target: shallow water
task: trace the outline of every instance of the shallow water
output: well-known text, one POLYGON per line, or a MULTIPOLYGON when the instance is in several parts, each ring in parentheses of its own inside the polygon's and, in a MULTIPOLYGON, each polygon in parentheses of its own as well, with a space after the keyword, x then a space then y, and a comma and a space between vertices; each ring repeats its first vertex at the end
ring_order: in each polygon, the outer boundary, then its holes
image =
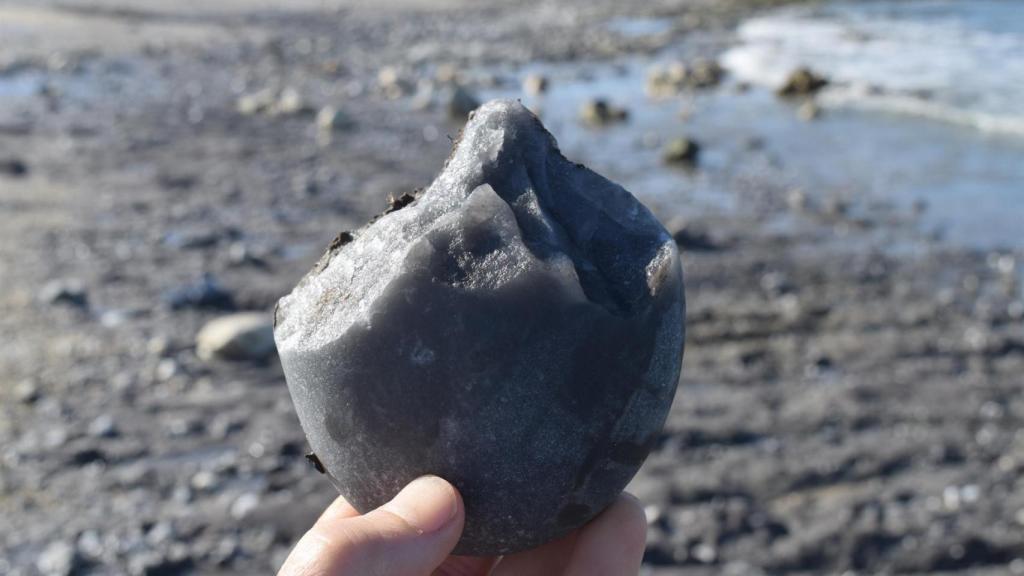
POLYGON ((803 64, 825 74, 835 84, 823 93, 822 102, 827 105, 889 111, 920 116, 998 133, 1008 133, 1024 137, 1024 2, 1017 0, 921 0, 913 1, 838 2, 819 6, 786 9, 747 21, 738 31, 740 42, 723 56, 723 63, 740 79, 770 87, 778 86, 792 69, 803 64))
MULTIPOLYGON (((657 63, 674 60, 686 47, 674 47, 655 57, 626 59, 611 63, 539 65, 510 73, 519 78, 534 71, 551 77, 549 92, 532 98, 521 93, 517 85, 485 92, 484 97, 517 97, 540 114, 568 157, 585 162, 637 194, 664 219, 718 211, 734 211, 748 208, 736 191, 751 186, 780 186, 804 190, 811 198, 845 197, 869 203, 890 203, 909 213, 915 205, 926 207, 919 221, 923 232, 936 233, 954 244, 982 248, 1024 248, 1024 137, 1009 131, 986 131, 925 116, 863 106, 853 107, 824 105, 824 114, 814 122, 799 119, 798 104, 776 98, 770 85, 756 85, 748 90, 738 90, 738 81, 748 77, 734 72, 721 87, 665 99, 651 99, 645 92, 646 72, 657 63), (688 171, 667 167, 660 162, 661 148, 669 139, 681 136, 692 137, 703 145, 699 170, 688 171), (583 126, 578 120, 578 108, 589 98, 603 98, 630 111, 628 121, 597 129, 583 126)), ((866 3, 864 19, 885 11, 883 3, 866 3)), ((936 33, 946 30, 947 22, 940 19, 936 33)), ((1010 89, 1024 90, 1024 81, 1010 89)), ((854 10, 843 3, 835 9, 854 10)), ((930 1, 920 6, 946 5, 930 1)), ((929 26, 928 18, 914 25, 929 26)))

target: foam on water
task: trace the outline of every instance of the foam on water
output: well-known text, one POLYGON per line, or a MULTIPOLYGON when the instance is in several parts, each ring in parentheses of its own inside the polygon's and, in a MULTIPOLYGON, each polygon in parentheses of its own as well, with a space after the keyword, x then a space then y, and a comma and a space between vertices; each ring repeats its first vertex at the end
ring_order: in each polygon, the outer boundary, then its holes
POLYGON ((783 10, 748 21, 739 30, 740 43, 724 55, 723 64, 739 79, 771 87, 779 86, 789 72, 799 66, 808 66, 830 78, 834 83, 821 95, 821 105, 836 107, 852 107, 921 116, 993 132, 1024 136, 1024 2, 1017 0, 924 0, 920 1, 840 3, 783 10))

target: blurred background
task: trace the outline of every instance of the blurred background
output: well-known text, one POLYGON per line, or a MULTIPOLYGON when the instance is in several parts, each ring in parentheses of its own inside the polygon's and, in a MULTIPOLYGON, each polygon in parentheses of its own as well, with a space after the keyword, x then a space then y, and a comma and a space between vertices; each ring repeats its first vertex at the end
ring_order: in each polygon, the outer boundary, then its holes
POLYGON ((545 1, 363 0, 0 0, 0 574, 271 574, 335 491, 303 458, 306 448, 274 351, 269 313, 341 230, 356 229, 394 197, 429 184, 470 110, 490 97, 519 98, 542 117, 566 155, 625 185, 660 217, 682 248, 689 304, 687 350, 675 405, 659 445, 630 487, 645 502, 650 525, 644 574, 1024 574, 1024 237, 1024 2, 1017 0, 798 2, 759 0, 545 1))

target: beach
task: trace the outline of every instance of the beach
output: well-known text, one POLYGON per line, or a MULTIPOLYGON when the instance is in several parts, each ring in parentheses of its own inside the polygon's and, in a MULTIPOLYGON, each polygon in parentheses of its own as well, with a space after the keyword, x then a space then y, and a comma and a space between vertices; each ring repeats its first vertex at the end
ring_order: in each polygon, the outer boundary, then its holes
POLYGON ((209 321, 241 312, 269 313, 341 231, 357 229, 401 195, 426 187, 441 168, 474 100, 519 98, 543 119, 567 156, 620 183, 642 200, 676 237, 683 259, 688 311, 685 357, 675 404, 652 455, 628 488, 645 503, 649 525, 644 574, 1024 573, 1024 290, 1024 140, 1017 89, 1024 85, 1024 34, 1018 26, 1019 1, 810 4, 660 0, 633 7, 614 2, 399 2, 383 7, 363 1, 243 2, 7 2, 0 2, 0 328, 6 336, 0 355, 0 574, 270 574, 337 492, 304 458, 307 447, 274 353, 252 344, 230 357, 196 341, 209 321), (781 99, 775 89, 798 66, 807 66, 829 82, 816 93, 781 99), (673 79, 673 65, 703 63, 721 68, 708 81, 673 79), (623 112, 585 121, 597 100, 623 112), (699 153, 667 153, 680 139, 699 144, 699 153))

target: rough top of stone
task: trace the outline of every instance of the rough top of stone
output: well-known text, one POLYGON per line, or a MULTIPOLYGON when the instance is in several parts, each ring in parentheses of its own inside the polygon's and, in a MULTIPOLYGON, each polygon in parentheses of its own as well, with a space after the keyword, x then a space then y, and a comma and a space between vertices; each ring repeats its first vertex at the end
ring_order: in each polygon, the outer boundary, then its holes
POLYGON ((429 266, 434 280, 461 292, 513 290, 536 273, 559 278, 564 298, 591 305, 597 312, 629 317, 646 309, 669 275, 678 254, 671 237, 646 208, 620 186, 578 164, 568 162, 538 118, 517 101, 499 100, 484 104, 472 114, 440 176, 413 201, 378 218, 359 231, 333 243, 319 264, 280 302, 275 317, 278 348, 315 350, 339 338, 354 323, 373 324, 375 303, 405 271, 429 266))

